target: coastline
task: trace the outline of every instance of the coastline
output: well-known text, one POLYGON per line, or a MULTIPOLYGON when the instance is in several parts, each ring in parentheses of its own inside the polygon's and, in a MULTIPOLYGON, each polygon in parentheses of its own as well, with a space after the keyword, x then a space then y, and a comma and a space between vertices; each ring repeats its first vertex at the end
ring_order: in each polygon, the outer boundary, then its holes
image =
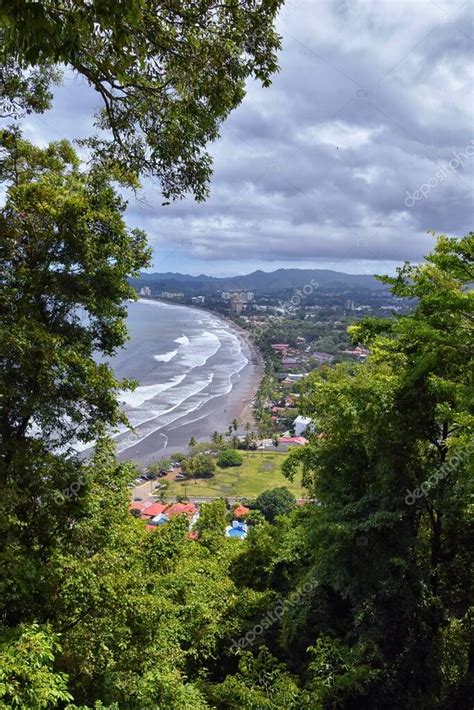
POLYGON ((131 461, 140 466, 145 466, 155 460, 170 457, 174 453, 186 451, 191 436, 200 441, 207 441, 214 431, 225 432, 235 418, 239 423, 238 433, 243 435, 246 422, 255 425, 252 402, 260 386, 264 372, 264 361, 259 349, 251 341, 249 333, 224 316, 219 313, 194 306, 179 304, 170 304, 183 308, 191 308, 205 314, 218 318, 239 337, 247 363, 239 373, 232 377, 232 390, 226 394, 219 395, 209 400, 196 410, 167 427, 150 435, 119 453, 118 459, 131 461))
POLYGON ((255 397, 263 378, 265 370, 265 365, 262 353, 258 347, 252 342, 249 332, 237 324, 231 319, 217 311, 212 309, 208 309, 192 304, 183 304, 153 296, 147 296, 146 299, 155 301, 169 305, 182 307, 192 309, 202 313, 209 314, 209 313, 225 322, 230 328, 240 335, 245 342, 250 353, 250 360, 254 369, 252 385, 250 387, 242 407, 238 415, 233 416, 227 424, 228 427, 234 417, 239 421, 241 425, 248 422, 254 427, 256 423, 253 413, 252 401, 255 397))

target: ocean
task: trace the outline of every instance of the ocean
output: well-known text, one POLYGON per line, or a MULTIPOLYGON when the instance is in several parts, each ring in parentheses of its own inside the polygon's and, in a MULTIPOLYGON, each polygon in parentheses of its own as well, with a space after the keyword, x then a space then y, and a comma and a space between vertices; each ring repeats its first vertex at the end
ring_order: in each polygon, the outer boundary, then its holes
POLYGON ((135 379, 140 383, 135 390, 121 392, 120 399, 133 430, 123 427, 114 436, 120 458, 149 461, 179 450, 185 450, 191 436, 201 439, 209 438, 214 430, 225 431, 234 417, 238 417, 253 396, 258 382, 259 361, 245 339, 228 322, 206 311, 144 299, 128 305, 128 326, 130 338, 125 347, 109 361, 118 377, 135 379))

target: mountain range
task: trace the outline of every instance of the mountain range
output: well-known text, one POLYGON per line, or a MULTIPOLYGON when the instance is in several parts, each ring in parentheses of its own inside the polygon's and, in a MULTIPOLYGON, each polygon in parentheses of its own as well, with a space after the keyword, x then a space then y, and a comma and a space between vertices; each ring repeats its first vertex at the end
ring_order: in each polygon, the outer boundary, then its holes
POLYGON ((133 285, 138 287, 149 286, 155 290, 168 291, 181 291, 215 293, 240 289, 269 294, 292 289, 302 288, 306 285, 318 283, 319 288, 352 290, 357 289, 381 290, 387 288, 372 275, 349 274, 330 270, 318 269, 279 269, 272 272, 266 272, 258 270, 246 275, 227 277, 215 277, 202 274, 197 276, 169 272, 165 273, 142 273, 139 278, 132 280, 133 285))

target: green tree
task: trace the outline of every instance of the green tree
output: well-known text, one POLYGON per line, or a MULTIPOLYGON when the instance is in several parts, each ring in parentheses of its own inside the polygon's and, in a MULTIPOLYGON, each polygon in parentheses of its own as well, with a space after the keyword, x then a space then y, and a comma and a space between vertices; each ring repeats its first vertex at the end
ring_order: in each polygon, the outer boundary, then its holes
POLYGON ((473 518, 471 509, 474 418, 472 408, 473 262, 474 234, 459 239, 439 238, 435 252, 420 266, 404 265, 395 278, 385 278, 397 296, 418 300, 411 312, 390 321, 368 319, 350 329, 353 339, 368 346, 373 353, 364 365, 342 365, 311 375, 303 387, 300 411, 315 418, 323 435, 290 455, 285 469, 290 476, 299 463, 303 468, 303 482, 321 505, 313 513, 311 540, 313 544, 312 574, 318 582, 304 614, 288 614, 283 624, 283 642, 288 654, 300 654, 317 639, 316 655, 308 677, 319 703, 351 707, 361 702, 367 707, 468 707, 472 693, 472 578, 466 567, 473 536, 473 518), (333 678, 331 690, 325 682, 330 667, 333 678))
POLYGON ((213 475, 216 469, 215 460, 211 455, 201 454, 197 454, 197 455, 189 457, 181 463, 181 467, 183 474, 187 476, 188 478, 209 477, 213 475))
POLYGON ((195 525, 195 529, 199 534, 199 539, 201 543, 210 549, 216 551, 222 548, 226 524, 225 513, 226 515, 226 507, 223 499, 219 499, 208 503, 204 503, 200 506, 199 517, 195 525))
POLYGON ((0 639, 0 700, 2 708, 27 708, 34 710, 57 707, 59 702, 73 699, 67 688, 67 677, 62 673, 55 672, 53 668, 56 653, 60 648, 57 635, 47 628, 42 628, 35 623, 28 626, 22 626, 0 639))
POLYGON ((211 169, 211 158, 205 149, 206 144, 218 137, 220 124, 245 96, 245 81, 253 77, 267 86, 276 67, 276 53, 281 43, 272 26, 282 0, 244 0, 238 4, 205 1, 198 4, 185 0, 170 5, 154 0, 125 0, 120 3, 93 1, 85 4, 76 1, 59 6, 52 0, 43 0, 33 3, 3 3, 0 12, 0 27, 2 31, 1 59, 8 71, 1 75, 1 109, 4 115, 17 115, 22 111, 42 111, 49 106, 51 84, 59 79, 56 67, 67 67, 83 77, 98 94, 103 108, 96 116, 96 127, 101 131, 87 142, 103 162, 133 179, 139 173, 158 175, 164 196, 174 199, 189 191, 199 199, 205 198, 211 169))
POLYGON ((125 341, 126 300, 136 297, 126 278, 147 264, 149 255, 143 232, 126 228, 122 218, 125 204, 112 189, 106 174, 99 170, 81 171, 75 153, 67 142, 54 143, 45 149, 36 148, 22 138, 17 131, 3 131, 0 140, 3 156, 0 173, 6 187, 6 199, 0 213, 0 259, 2 266, 1 289, 2 326, 0 333, 0 347, 2 355, 1 388, 2 414, 0 425, 4 467, 16 466, 26 449, 50 451, 72 446, 73 441, 90 442, 101 432, 105 424, 112 426, 124 421, 117 400, 117 392, 126 384, 118 381, 109 365, 94 358, 94 352, 110 357, 125 341), (34 436, 34 427, 41 428, 41 440, 34 436))
POLYGON ((296 504, 295 497, 287 487, 278 487, 264 492, 259 495, 255 502, 255 506, 264 516, 268 522, 273 523, 277 516, 284 515, 294 509, 296 504))
POLYGON ((241 453, 234 449, 226 449, 220 453, 217 459, 218 465, 223 468, 239 466, 243 464, 243 457, 241 453))

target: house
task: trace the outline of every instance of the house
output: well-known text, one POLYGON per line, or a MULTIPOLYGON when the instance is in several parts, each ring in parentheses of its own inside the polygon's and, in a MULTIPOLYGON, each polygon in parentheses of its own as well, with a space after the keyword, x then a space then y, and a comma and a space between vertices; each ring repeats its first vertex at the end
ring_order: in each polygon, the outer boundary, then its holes
POLYGON ((280 437, 279 439, 279 443, 282 444, 300 445, 304 445, 307 443, 307 439, 305 437, 301 436, 295 436, 293 437, 280 437))
POLYGON ((245 506, 241 505, 239 505, 234 509, 233 513, 236 518, 242 518, 246 516, 250 511, 250 509, 245 506))
POLYGON ((299 360, 298 358, 290 357, 283 357, 282 360, 282 364, 284 368, 290 368, 299 364, 299 360))
POLYGON ((315 351, 311 353, 311 357, 312 357, 320 362, 321 364, 330 363, 334 360, 334 355, 328 353, 315 351))
POLYGON ((295 436, 300 437, 312 422, 311 418, 305 417, 300 415, 295 418, 293 423, 293 427, 295 432, 295 436))
POLYGON ((196 506, 192 503, 175 503, 168 506, 166 510, 166 515, 171 516, 181 514, 186 514, 192 517, 197 511, 196 506))
POLYGON ((197 507, 192 503, 176 503, 169 505, 166 510, 166 516, 171 517, 177 515, 185 514, 189 519, 189 524, 191 528, 199 517, 199 513, 197 507))
POLYGON ((142 510, 142 516, 140 517, 147 519, 151 519, 163 513, 166 508, 167 508, 167 504, 159 503, 152 503, 142 510))
POLYGON ((141 502, 137 501, 132 501, 129 506, 129 510, 138 510, 140 511, 142 515, 147 509, 153 505, 154 504, 150 501, 141 502))
POLYGON ((169 521, 170 517, 182 514, 188 515, 190 529, 194 524, 199 516, 198 508, 192 503, 176 503, 172 504, 166 503, 154 503, 150 501, 142 502, 133 501, 128 508, 131 510, 139 510, 141 519, 147 521, 146 529, 153 529, 169 521))
POLYGON ((282 356, 286 356, 287 353, 289 349, 289 344, 279 343, 275 344, 271 346, 273 350, 277 353, 281 354, 282 356))
POLYGON ((305 373, 288 373, 285 378, 281 383, 284 387, 291 387, 297 382, 305 377, 305 373))

